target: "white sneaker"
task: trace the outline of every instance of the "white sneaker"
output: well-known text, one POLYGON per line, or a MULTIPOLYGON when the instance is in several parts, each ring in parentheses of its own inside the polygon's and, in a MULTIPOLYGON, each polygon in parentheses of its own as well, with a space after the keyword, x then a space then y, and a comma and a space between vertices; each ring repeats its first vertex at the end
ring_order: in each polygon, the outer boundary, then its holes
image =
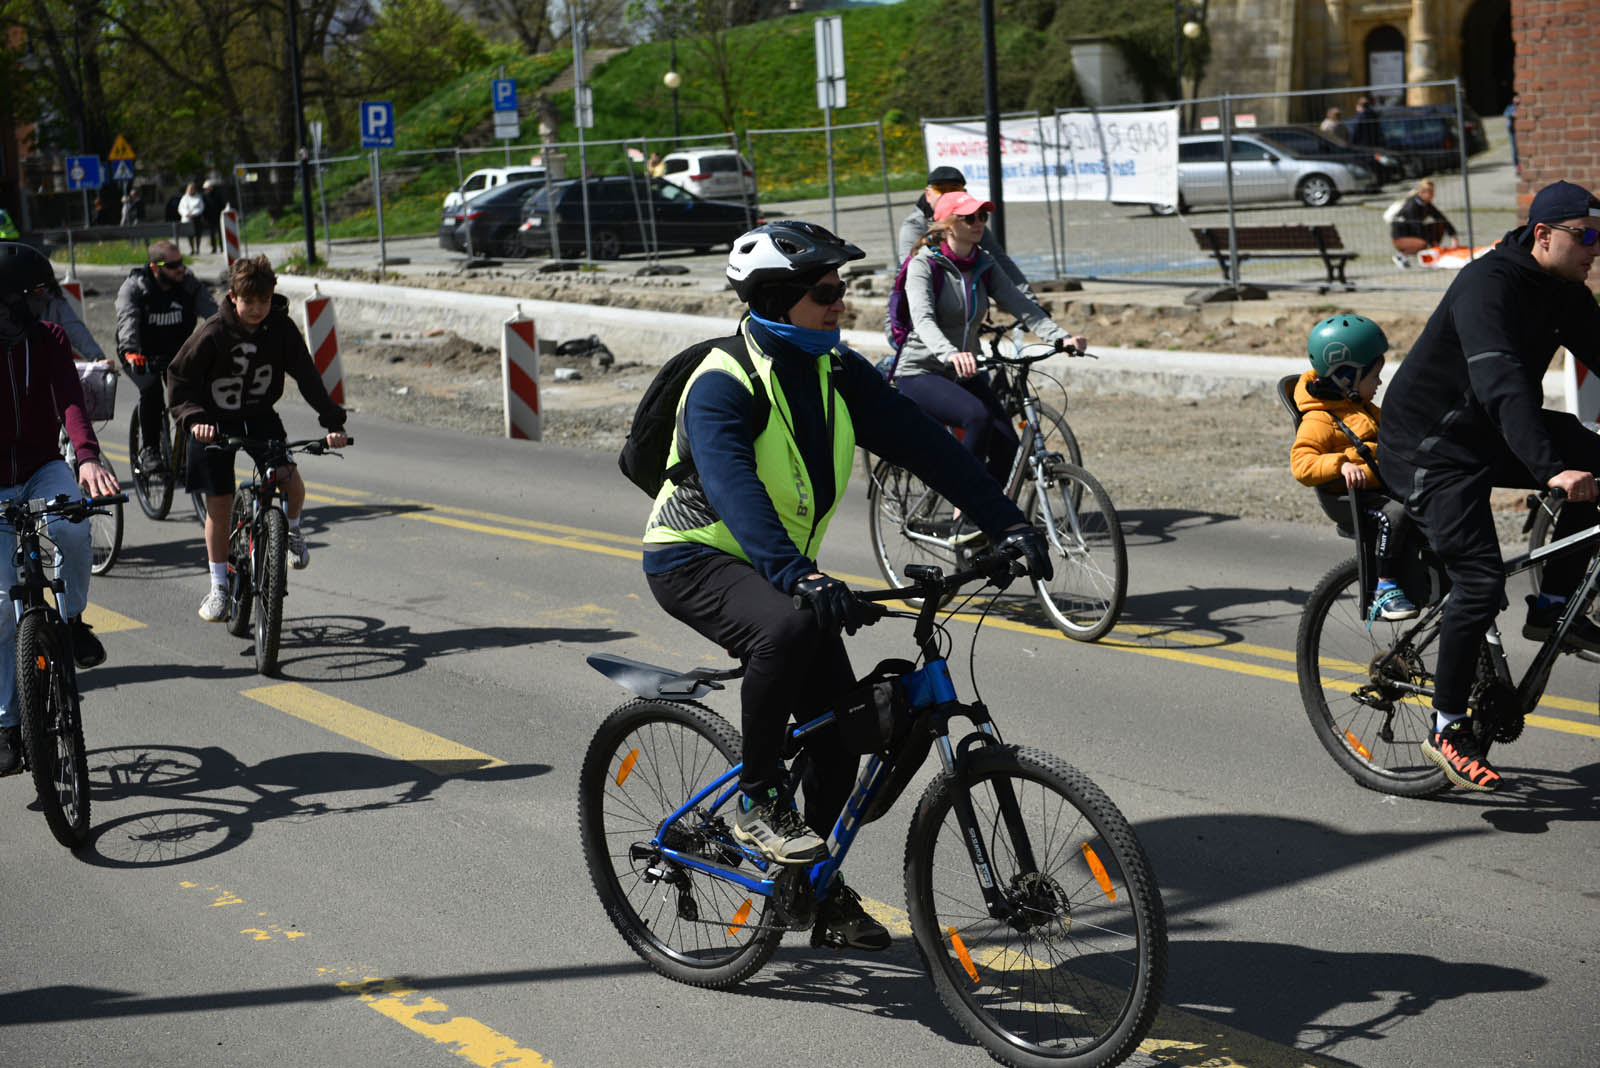
POLYGON ((218 584, 213 586, 210 592, 202 602, 198 610, 199 617, 204 620, 213 622, 226 621, 229 616, 229 604, 226 586, 218 584))
POLYGON ((309 552, 303 531, 291 528, 288 532, 287 551, 291 565, 294 569, 303 570, 309 565, 309 552))

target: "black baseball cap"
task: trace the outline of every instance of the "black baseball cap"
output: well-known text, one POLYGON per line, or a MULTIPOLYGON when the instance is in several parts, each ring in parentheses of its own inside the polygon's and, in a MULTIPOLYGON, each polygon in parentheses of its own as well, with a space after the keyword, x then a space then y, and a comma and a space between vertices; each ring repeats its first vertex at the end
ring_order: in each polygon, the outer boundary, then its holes
POLYGON ((1559 223, 1569 219, 1584 218, 1600 219, 1600 200, 1584 188, 1574 183, 1560 180, 1548 185, 1538 191, 1530 205, 1527 222, 1530 228, 1537 223, 1559 223))
POLYGON ((963 173, 959 169, 952 166, 944 165, 935 168, 929 172, 925 185, 929 186, 958 183, 964 186, 966 180, 963 173))

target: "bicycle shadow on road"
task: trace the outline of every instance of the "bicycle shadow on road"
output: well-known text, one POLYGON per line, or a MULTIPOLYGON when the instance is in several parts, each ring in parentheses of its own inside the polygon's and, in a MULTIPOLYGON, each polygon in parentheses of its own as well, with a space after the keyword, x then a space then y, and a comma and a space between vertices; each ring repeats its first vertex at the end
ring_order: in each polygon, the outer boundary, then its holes
POLYGON ((1131 594, 1125 599, 1119 622, 1117 637, 1137 646, 1181 647, 1187 649, 1222 648, 1246 640, 1245 629, 1274 623, 1293 637, 1309 590, 1296 588, 1269 589, 1228 586, 1205 587, 1192 586, 1152 593, 1131 594))
POLYGON ((1600 809, 1595 806, 1595 798, 1600 795, 1600 763, 1592 763, 1567 771, 1520 766, 1509 761, 1506 756, 1517 752, 1503 744, 1492 749, 1493 759, 1506 781, 1500 789, 1492 793, 1485 793, 1450 790, 1431 799, 1435 803, 1471 806, 1481 810, 1482 819, 1498 831, 1511 834, 1540 834, 1548 832, 1554 823, 1600 822, 1600 809))
POLYGON ((361 814, 430 801, 435 793, 451 782, 500 782, 546 775, 553 766, 539 763, 465 767, 445 773, 421 763, 351 751, 316 751, 279 756, 248 766, 224 748, 126 744, 88 752, 91 800, 100 805, 148 799, 169 804, 118 816, 95 827, 87 844, 75 854, 89 865, 118 868, 158 867, 192 862, 230 850, 247 840, 257 824, 275 820, 302 822, 328 817, 361 814))
MULTIPOLYGON (((634 633, 605 627, 517 627, 492 625, 420 632, 407 625, 391 625, 371 616, 338 615, 285 619, 282 626, 277 677, 300 682, 343 681, 391 677, 417 671, 432 660, 454 654, 555 643, 598 644, 632 638, 634 633)), ((253 646, 240 654, 253 656, 253 646)))
POLYGON ((1180 509, 1119 509, 1117 514, 1127 548, 1132 549, 1177 541, 1186 531, 1238 521, 1239 517, 1235 515, 1180 509))

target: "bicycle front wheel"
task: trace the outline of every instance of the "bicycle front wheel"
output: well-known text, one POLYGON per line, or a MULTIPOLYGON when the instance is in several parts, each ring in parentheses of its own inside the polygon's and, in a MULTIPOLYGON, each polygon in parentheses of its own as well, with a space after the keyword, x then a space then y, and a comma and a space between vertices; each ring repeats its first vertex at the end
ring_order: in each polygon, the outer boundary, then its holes
POLYGON ((877 564, 886 583, 892 587, 908 586, 904 568, 914 563, 938 566, 948 573, 958 566, 957 551, 948 544, 953 512, 952 505, 914 474, 882 459, 873 469, 869 485, 869 531, 877 564))
POLYGON ((662 832, 661 823, 685 801, 740 761, 740 737, 731 724, 697 703, 639 699, 621 706, 603 722, 589 745, 580 770, 578 816, 583 850, 590 877, 608 917, 633 951, 659 974, 696 987, 726 989, 751 976, 772 956, 784 932, 773 924, 770 898, 752 894, 733 882, 684 868, 662 858, 651 844, 660 832, 662 845, 756 874, 733 843, 727 819, 699 805, 662 832))
POLYGON ((274 506, 263 513, 259 530, 260 542, 255 548, 255 565, 252 569, 255 605, 255 659, 258 673, 270 676, 278 671, 280 641, 286 583, 287 520, 282 512, 274 506))
POLYGON ((1417 692, 1418 688, 1432 689, 1440 614, 1419 628, 1416 620, 1397 622, 1363 620, 1357 560, 1353 558, 1332 568, 1314 588, 1303 611, 1297 635, 1297 670, 1303 705, 1318 739, 1338 765, 1364 787, 1384 793, 1409 797, 1432 795, 1450 786, 1445 773, 1422 754, 1421 743, 1430 736, 1434 716, 1429 695, 1417 692))
POLYGON ((235 494, 229 524, 228 592, 229 608, 228 630, 234 637, 243 637, 250 632, 253 597, 251 574, 251 519, 254 507, 254 490, 247 486, 238 488, 235 494))
MULTIPOLYGON (((136 406, 131 418, 129 434, 130 468, 136 498, 145 514, 153 520, 163 520, 170 510, 173 492, 173 480, 170 470, 147 469, 141 461, 141 453, 146 445, 142 433, 139 414, 136 406)), ((165 464, 170 460, 170 448, 165 441, 155 445, 165 464)), ((163 426, 163 438, 168 433, 163 426)))
POLYGON ((1054 577, 1034 583, 1039 602, 1054 624, 1068 637, 1081 641, 1094 641, 1105 635, 1119 619, 1127 587, 1127 553, 1119 518, 1107 492, 1086 470, 1054 459, 1047 464, 1040 478, 1025 485, 1024 511, 1032 522, 1046 530, 1051 542, 1054 577))
POLYGON ((21 732, 39 802, 55 840, 69 848, 77 848, 88 838, 90 815, 90 790, 85 744, 65 652, 43 609, 26 612, 18 626, 16 655, 18 667, 16 689, 21 732))
MULTIPOLYGON (((89 519, 91 534, 91 570, 94 575, 103 575, 113 567, 120 553, 124 527, 123 504, 119 501, 103 506, 106 514, 94 514, 89 519)), ((100 463, 115 476, 110 460, 102 456, 100 463)))
MULTIPOLYGON (((1560 513, 1561 504, 1557 503, 1549 507, 1537 507, 1529 531, 1528 551, 1532 552, 1547 545, 1552 540, 1556 520, 1560 513)), ((1532 593, 1536 595, 1541 592, 1544 567, 1542 560, 1527 569, 1532 593)), ((1579 658, 1593 662, 1600 662, 1600 654, 1582 649, 1572 650, 1579 658)), ((1592 620, 1600 624, 1600 597, 1589 605, 1588 616, 1592 620)))
POLYGON ((992 877, 1009 911, 1005 920, 991 917, 969 854, 967 834, 954 807, 956 785, 946 772, 928 787, 917 808, 906 842, 905 877, 910 922, 915 942, 941 999, 963 1029, 998 1061, 1019 1068, 1087 1068, 1120 1063, 1145 1038, 1158 1008, 1166 974, 1167 938, 1163 904, 1151 868, 1131 828, 1115 805, 1083 774, 1049 753, 1013 746, 992 746, 973 754, 967 772, 976 832, 987 854, 992 877))

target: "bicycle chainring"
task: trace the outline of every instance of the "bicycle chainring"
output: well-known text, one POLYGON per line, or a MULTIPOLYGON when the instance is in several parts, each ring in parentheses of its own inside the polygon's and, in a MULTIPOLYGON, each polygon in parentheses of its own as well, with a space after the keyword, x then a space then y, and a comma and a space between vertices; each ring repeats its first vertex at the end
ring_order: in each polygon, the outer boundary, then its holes
POLYGON ((1475 733, 1480 743, 1498 742, 1503 744, 1516 741, 1522 734, 1525 724, 1525 714, 1514 689, 1497 678, 1480 678, 1469 695, 1468 705, 1472 712, 1475 733))
POLYGON ((809 877, 809 865, 791 864, 782 866, 775 878, 774 892, 772 898, 778 924, 794 931, 809 930, 816 920, 817 902, 809 877))

